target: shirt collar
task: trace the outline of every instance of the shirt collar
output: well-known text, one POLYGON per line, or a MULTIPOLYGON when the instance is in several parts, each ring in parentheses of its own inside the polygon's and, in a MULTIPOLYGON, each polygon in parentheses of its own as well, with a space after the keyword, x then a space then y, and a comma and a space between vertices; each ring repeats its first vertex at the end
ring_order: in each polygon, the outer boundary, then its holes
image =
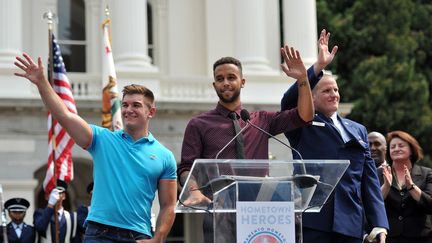
MULTIPOLYGON (((151 132, 148 132, 148 136, 147 137, 143 137, 139 139, 136 141, 135 142, 143 141, 154 142, 155 139, 151 132)), ((132 136, 127 133, 123 130, 121 130, 121 134, 123 138, 126 138, 133 141, 133 140, 132 136)))
POLYGON ((59 208, 57 212, 59 213, 57 214, 61 216, 63 213, 64 209, 63 208, 59 208))
POLYGON ((149 142, 153 142, 155 140, 151 132, 148 132, 148 136, 147 139, 149 142))
POLYGON ((338 115, 336 112, 329 118, 332 119, 335 124, 340 122, 338 120, 338 115))
POLYGON ((317 116, 324 120, 328 122, 330 122, 331 118, 327 117, 327 116, 320 112, 316 112, 316 116, 317 116))
POLYGON ((15 230, 18 226, 21 230, 23 227, 23 223, 17 224, 13 222, 12 223, 13 227, 15 230))
MULTIPOLYGON (((229 117, 229 114, 234 111, 229 110, 218 102, 216 108, 214 109, 224 117, 229 117)), ((243 108, 241 104, 239 106, 235 108, 234 112, 236 113, 238 117, 240 117, 240 113, 243 108)))

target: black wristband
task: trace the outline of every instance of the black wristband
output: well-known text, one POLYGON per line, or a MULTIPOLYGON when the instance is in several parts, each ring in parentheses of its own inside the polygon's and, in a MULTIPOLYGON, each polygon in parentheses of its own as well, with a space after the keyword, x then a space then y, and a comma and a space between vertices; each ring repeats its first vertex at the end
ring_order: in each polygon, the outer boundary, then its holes
POLYGON ((409 189, 408 187, 407 190, 410 191, 414 189, 415 185, 414 182, 409 189))

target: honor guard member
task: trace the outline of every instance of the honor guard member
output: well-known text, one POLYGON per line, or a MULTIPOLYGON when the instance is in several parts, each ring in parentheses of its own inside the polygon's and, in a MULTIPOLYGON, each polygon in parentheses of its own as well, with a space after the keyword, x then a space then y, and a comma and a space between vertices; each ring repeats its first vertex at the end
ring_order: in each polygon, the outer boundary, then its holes
MULTIPOLYGON (((12 221, 6 226, 7 230, 8 243, 34 243, 37 239, 34 228, 23 221, 26 214, 26 211, 30 205, 30 204, 26 199, 22 198, 11 198, 5 202, 5 207, 8 211, 9 216, 12 221)), ((4 234, 0 234, 0 242, 4 242, 3 235, 4 234)))
POLYGON ((41 239, 40 243, 51 242, 55 242, 55 231, 54 208, 57 204, 58 209, 59 235, 59 242, 62 243, 79 242, 79 237, 74 237, 76 236, 77 226, 76 213, 70 213, 63 208, 63 202, 66 198, 67 183, 61 180, 57 180, 57 186, 52 190, 48 199, 48 204, 46 208, 42 209, 37 209, 34 214, 34 226, 39 235, 41 239))

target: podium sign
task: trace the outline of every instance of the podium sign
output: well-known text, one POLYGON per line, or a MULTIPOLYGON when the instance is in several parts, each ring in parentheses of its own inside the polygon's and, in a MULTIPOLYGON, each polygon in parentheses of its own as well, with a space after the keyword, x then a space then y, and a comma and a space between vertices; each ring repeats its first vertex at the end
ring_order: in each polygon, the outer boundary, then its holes
POLYGON ((274 242, 283 243, 295 243, 295 229, 294 202, 237 202, 237 242, 266 242, 270 243, 274 242))
POLYGON ((294 243, 296 234, 295 229, 295 220, 294 189, 294 185, 292 181, 274 182, 269 183, 255 182, 246 182, 242 181, 237 183, 237 188, 238 194, 236 219, 237 231, 237 242, 269 242, 294 243))

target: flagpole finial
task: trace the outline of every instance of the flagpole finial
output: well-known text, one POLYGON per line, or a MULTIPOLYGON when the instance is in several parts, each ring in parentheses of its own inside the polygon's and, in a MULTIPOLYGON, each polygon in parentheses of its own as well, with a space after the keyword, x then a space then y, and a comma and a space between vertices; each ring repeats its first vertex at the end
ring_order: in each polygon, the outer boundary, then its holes
POLYGON ((109 9, 109 6, 107 5, 106 4, 105 11, 105 15, 108 20, 110 15, 109 9))
POLYGON ((50 10, 47 10, 49 11, 43 14, 43 18, 47 20, 48 25, 50 29, 52 29, 52 25, 54 21, 55 17, 56 19, 56 14, 54 13, 50 10))

